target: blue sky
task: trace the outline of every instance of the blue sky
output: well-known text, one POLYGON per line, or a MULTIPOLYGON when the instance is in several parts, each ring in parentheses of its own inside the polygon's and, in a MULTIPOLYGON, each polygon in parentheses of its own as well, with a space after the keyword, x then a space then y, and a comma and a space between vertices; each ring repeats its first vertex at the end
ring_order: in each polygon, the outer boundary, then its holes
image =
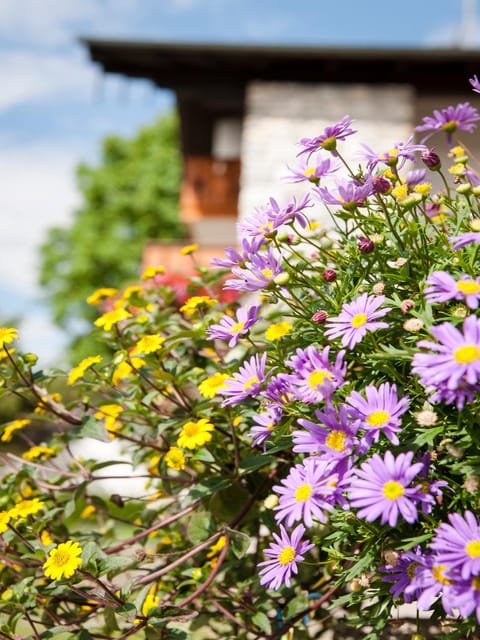
POLYGON ((172 95, 154 88, 148 82, 127 80, 112 76, 104 77, 90 60, 78 37, 141 39, 169 41, 331 46, 427 47, 478 46, 480 39, 475 0, 404 0, 393 4, 378 0, 318 0, 304 3, 286 0, 1 0, 0 5, 0 178, 0 203, 4 232, 0 240, 0 323, 16 315, 24 315, 21 327, 23 345, 51 363, 57 358, 62 342, 61 336, 51 325, 36 281, 38 250, 48 228, 54 225, 67 225, 79 200, 74 178, 75 166, 81 161, 96 162, 102 137, 110 133, 130 135, 172 105, 172 95))

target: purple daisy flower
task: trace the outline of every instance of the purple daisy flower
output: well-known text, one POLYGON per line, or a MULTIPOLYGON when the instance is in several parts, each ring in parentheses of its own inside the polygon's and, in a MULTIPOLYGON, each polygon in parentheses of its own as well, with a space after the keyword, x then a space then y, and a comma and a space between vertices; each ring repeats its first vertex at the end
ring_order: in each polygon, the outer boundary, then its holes
POLYGON ((473 279, 467 275, 462 275, 458 281, 453 278, 450 274, 444 271, 434 271, 425 282, 428 286, 425 290, 425 297, 428 302, 446 302, 450 300, 462 300, 469 308, 474 309, 478 308, 480 299, 480 277, 473 279))
POLYGON ((333 190, 329 187, 317 187, 313 189, 314 192, 324 204, 339 205, 346 210, 352 210, 364 204, 365 200, 375 192, 371 177, 369 175, 363 184, 353 180, 336 181, 336 190, 333 190))
POLYGON ((480 232, 466 232, 459 235, 448 239, 451 245, 452 250, 457 250, 466 246, 470 244, 476 243, 480 243, 480 232))
POLYGON ((253 356, 240 367, 238 372, 233 374, 233 377, 226 380, 224 387, 218 392, 222 395, 229 396, 221 405, 225 406, 237 404, 249 397, 254 396, 259 392, 261 385, 265 379, 266 352, 262 355, 256 354, 253 356))
POLYGON ((271 435, 275 426, 276 426, 282 417, 283 413, 281 409, 277 406, 268 406, 265 411, 255 416, 254 419, 255 426, 252 427, 248 435, 253 439, 252 446, 259 446, 263 444, 265 450, 265 442, 271 435))
POLYGON ((342 165, 338 159, 330 157, 322 158, 318 155, 307 158, 302 155, 299 159, 299 165, 298 169, 288 167, 289 173, 283 180, 296 183, 306 181, 317 184, 322 177, 332 174, 340 169, 342 165))
POLYGON ((329 363, 329 347, 325 347, 321 353, 314 346, 310 345, 306 350, 297 349, 296 354, 286 361, 286 365, 293 369, 295 373, 289 375, 291 393, 297 398, 308 404, 321 402, 329 399, 335 390, 342 385, 346 371, 346 365, 343 361, 344 350, 340 351, 337 356, 334 364, 329 363))
POLYGON ((395 527, 400 516, 409 523, 415 522, 418 518, 416 503, 420 498, 418 484, 412 487, 408 486, 422 468, 422 463, 416 463, 412 464, 413 452, 401 453, 395 458, 391 452, 387 451, 383 459, 378 454, 374 454, 371 458, 362 464, 360 469, 353 470, 348 495, 351 502, 351 507, 360 509, 356 515, 370 522, 381 516, 381 524, 388 523, 391 527, 395 527))
POLYGON ((355 134, 357 131, 351 128, 352 121, 349 116, 344 116, 341 120, 333 125, 326 127, 321 135, 313 138, 302 138, 298 144, 304 148, 297 155, 311 154, 321 149, 335 153, 337 145, 337 141, 343 141, 349 136, 355 134))
POLYGON ((472 90, 477 93, 480 93, 480 82, 475 74, 473 77, 469 79, 469 81, 472 87, 472 90))
POLYGON ((421 183, 425 181, 426 173, 426 169, 421 168, 417 168, 407 172, 405 179, 406 184, 411 188, 412 188, 421 183))
POLYGON ((455 610, 459 611, 461 618, 467 618, 475 611, 477 620, 480 624, 480 576, 475 576, 467 580, 459 580, 449 587, 442 600, 443 605, 445 610, 449 615, 453 615, 455 610))
POLYGON ((377 388, 371 384, 365 388, 365 398, 355 390, 347 397, 346 402, 352 409, 351 415, 357 422, 357 427, 365 430, 365 434, 362 439, 364 450, 368 449, 372 442, 378 442, 381 432, 394 445, 400 444, 397 435, 401 430, 401 421, 400 416, 407 411, 409 404, 409 397, 398 398, 396 384, 383 383, 377 388))
POLYGON ((291 401, 292 398, 290 380, 290 376, 284 372, 271 377, 266 388, 262 393, 272 404, 274 406, 280 408, 285 404, 291 401))
POLYGON ((292 452, 318 454, 325 460, 341 460, 352 452, 355 442, 355 430, 349 419, 346 405, 340 405, 338 411, 328 405, 323 412, 316 410, 315 415, 320 424, 304 419, 299 419, 298 423, 306 430, 298 430, 292 433, 294 446, 292 452))
POLYGON ((320 459, 316 457, 308 457, 300 464, 295 465, 290 471, 289 475, 280 484, 273 487, 273 491, 280 495, 279 504, 275 508, 276 514, 275 519, 280 522, 284 520, 289 527, 299 520, 303 520, 306 525, 312 527, 314 518, 322 523, 326 522, 326 517, 324 512, 333 510, 334 504, 340 497, 338 483, 338 474, 334 473, 335 464, 320 459))
POLYGON ((415 130, 421 132, 430 132, 422 140, 423 143, 438 131, 445 131, 447 135, 447 141, 450 146, 452 142, 452 135, 455 131, 460 130, 472 133, 477 125, 474 123, 480 120, 480 116, 475 108, 471 106, 469 101, 455 106, 450 106, 441 110, 433 110, 433 116, 428 116, 423 118, 423 124, 415 127, 415 130))
MULTIPOLYGON (((444 388, 452 392, 461 391, 468 392, 469 387, 475 386, 475 390, 480 377, 480 320, 474 316, 468 316, 463 323, 463 333, 448 322, 430 328, 430 333, 437 339, 438 343, 424 340, 417 343, 417 347, 429 349, 431 353, 418 353, 414 355, 412 362, 412 370, 414 374, 418 375, 423 386, 430 392, 440 392, 441 397, 444 388)), ((455 399, 454 392, 451 400, 455 399)))
POLYGON ((431 513, 432 509, 437 503, 441 503, 443 493, 442 489, 449 486, 446 481, 440 480, 430 481, 428 478, 429 475, 433 475, 434 468, 431 464, 430 454, 427 452, 419 457, 419 462, 421 462, 423 466, 418 478, 421 483, 420 493, 421 495, 420 502, 423 513, 431 513))
POLYGON ((407 160, 411 161, 415 160, 415 152, 422 152, 426 150, 425 144, 413 144, 413 135, 405 142, 398 142, 394 144, 392 148, 385 152, 378 154, 365 144, 361 144, 363 151, 358 153, 358 157, 362 160, 367 161, 368 170, 373 170, 378 164, 382 163, 395 168, 401 169, 407 160))
POLYGON ((444 564, 449 571, 458 570, 465 581, 473 576, 479 576, 480 572, 480 525, 473 513, 467 510, 462 517, 459 513, 449 514, 449 520, 451 524, 443 523, 435 530, 436 534, 432 540, 430 546, 436 553, 437 559, 440 564, 444 564))
POLYGON ((268 287, 273 281, 276 276, 282 273, 281 258, 270 249, 263 254, 252 255, 244 268, 240 268, 236 267, 232 268, 232 274, 238 278, 229 279, 225 282, 224 289, 229 289, 254 292, 268 287))
POLYGON ((241 241, 241 247, 242 253, 239 253, 234 247, 228 247, 224 249, 227 259, 215 258, 211 258, 211 264, 218 267, 225 268, 229 268, 242 266, 247 260, 250 260, 252 255, 256 255, 261 247, 265 242, 264 238, 261 237, 250 239, 243 238, 241 241))
POLYGON ((228 347, 234 347, 237 343, 241 336, 247 333, 250 327, 257 321, 259 316, 260 305, 256 306, 243 306, 238 309, 236 314, 236 318, 226 315, 221 319, 219 324, 212 325, 205 330, 211 339, 229 340, 228 347))
POLYGON ((418 608, 425 611, 429 610, 436 599, 440 595, 448 597, 448 592, 453 583, 452 576, 447 570, 446 565, 439 563, 437 557, 430 554, 426 554, 414 569, 411 583, 406 589, 406 593, 414 594, 418 604, 418 608))
POLYGON ((352 302, 344 304, 341 312, 338 316, 327 319, 326 324, 328 328, 325 332, 325 336, 331 338, 341 337, 342 346, 352 349, 355 345, 361 341, 368 331, 374 331, 380 328, 387 328, 388 324, 384 322, 376 322, 377 318, 384 317, 392 308, 378 309, 385 302, 385 296, 370 296, 365 292, 352 302))
POLYGON ((273 533, 275 541, 264 552, 265 556, 270 559, 260 563, 258 566, 262 567, 259 573, 260 577, 260 584, 271 589, 277 590, 284 584, 289 588, 291 584, 291 576, 298 573, 297 563, 304 560, 304 554, 315 546, 314 544, 304 541, 302 537, 305 531, 305 527, 299 524, 292 532, 290 537, 284 527, 280 525, 280 535, 273 533))
POLYGON ((409 603, 416 599, 415 590, 410 588, 414 575, 414 570, 424 562, 424 555, 419 546, 412 551, 408 551, 400 554, 396 563, 391 565, 386 565, 379 567, 380 571, 387 574, 381 577, 382 582, 389 582, 393 583, 389 591, 395 599, 403 598, 404 602, 409 603))

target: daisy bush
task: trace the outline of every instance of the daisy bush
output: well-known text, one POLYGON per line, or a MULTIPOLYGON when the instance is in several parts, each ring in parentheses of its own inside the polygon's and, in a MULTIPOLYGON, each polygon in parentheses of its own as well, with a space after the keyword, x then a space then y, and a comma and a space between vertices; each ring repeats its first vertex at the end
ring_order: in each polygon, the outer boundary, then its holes
MULTIPOLYGON (((286 168, 286 180, 304 185, 304 195, 283 203, 271 199, 239 224, 239 242, 207 269, 196 264, 194 244, 184 248, 196 272, 182 292, 166 287, 162 266, 146 270, 140 282, 120 292, 104 286, 87 299, 99 308, 94 334, 110 347, 111 357, 93 353, 67 372, 41 370, 34 354, 21 353, 15 328, 0 328, 1 393, 19 396, 30 409, 1 427, 3 490, 0 500, 0 636, 6 638, 204 638, 283 639, 320 638, 326 629, 345 639, 353 628, 367 640, 393 637, 397 631, 410 639, 480 637, 479 399, 480 395, 480 175, 467 146, 480 118, 474 103, 435 109, 408 139, 377 150, 358 143, 357 164, 348 165, 341 149, 357 137, 354 119, 348 116, 298 144, 298 166, 286 168), (440 135, 447 138, 449 154, 440 159, 433 146, 440 135), (331 215, 328 226, 317 221, 325 210, 331 215), (100 447, 113 447, 105 460, 99 456, 100 447)), ((479 93, 477 77, 470 84, 479 93)))

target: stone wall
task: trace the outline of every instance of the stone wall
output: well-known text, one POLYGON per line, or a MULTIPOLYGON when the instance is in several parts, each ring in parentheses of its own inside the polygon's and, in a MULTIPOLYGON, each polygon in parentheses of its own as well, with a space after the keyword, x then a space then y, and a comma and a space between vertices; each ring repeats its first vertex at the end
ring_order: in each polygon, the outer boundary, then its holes
POLYGON ((312 137, 321 133, 325 127, 334 123, 347 114, 354 120, 354 128, 360 132, 353 142, 345 141, 341 146, 346 158, 355 164, 353 153, 360 141, 378 150, 387 149, 396 141, 404 140, 411 134, 414 121, 414 89, 404 85, 385 85, 374 87, 367 85, 311 85, 295 83, 275 83, 255 82, 250 85, 247 92, 247 106, 243 132, 241 155, 241 180, 239 210, 241 219, 266 202, 271 195, 282 202, 290 195, 304 193, 305 187, 281 182, 287 172, 286 165, 296 166, 297 142, 303 137, 312 137))

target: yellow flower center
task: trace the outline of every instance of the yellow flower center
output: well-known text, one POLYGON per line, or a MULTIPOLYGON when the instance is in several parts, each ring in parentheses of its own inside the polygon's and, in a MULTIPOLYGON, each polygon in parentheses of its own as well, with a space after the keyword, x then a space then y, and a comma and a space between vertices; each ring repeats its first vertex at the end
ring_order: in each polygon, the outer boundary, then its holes
POLYGON ((354 328, 359 328, 363 326, 367 321, 367 315, 364 313, 360 313, 354 315, 351 320, 351 326, 354 328))
POLYGON ((245 322, 241 321, 239 322, 238 322, 229 329, 229 333, 233 334, 240 333, 243 329, 245 325, 245 322))
POLYGON ((401 483, 391 480, 385 483, 383 487, 383 493, 384 497, 390 500, 396 500, 400 497, 404 495, 405 489, 401 483))
POLYGON ((367 424, 373 427, 377 427, 385 425, 389 421, 391 417, 390 413, 384 410, 377 410, 368 415, 366 419, 367 424))
POLYGON ((441 125, 441 128, 448 133, 453 133, 456 129, 459 123, 455 120, 451 120, 441 125))
POLYGON ((475 345, 465 345, 458 348, 453 352, 454 360, 459 364, 469 364, 474 362, 480 358, 480 349, 475 345))
POLYGON ((462 280, 456 283, 456 289, 462 293, 466 295, 476 294, 480 292, 480 284, 474 281, 468 280, 462 280))
POLYGON ((341 452, 345 450, 345 441, 346 435, 343 431, 333 430, 327 437, 325 441, 326 445, 332 449, 336 450, 341 452))
POLYGON ((197 422, 189 422, 184 425, 183 430, 184 435, 188 437, 193 437, 200 433, 200 429, 197 422))
POLYGON ((262 232, 269 232, 272 230, 273 226, 273 221, 270 221, 260 226, 259 230, 262 232))
POLYGON ((311 485, 307 484, 303 484, 298 487, 295 492, 295 498, 297 502, 304 502, 309 499, 313 492, 311 485))
POLYGON ((446 568, 447 567, 443 564, 439 565, 434 565, 432 568, 432 574, 434 578, 436 581, 441 583, 442 584, 451 584, 451 580, 450 580, 444 576, 444 572, 446 568))
POLYGON ((407 574, 412 580, 415 576, 415 571, 416 567, 420 566, 420 563, 415 561, 411 563, 410 563, 407 568, 406 571, 407 574))
POLYGON ((318 386, 324 384, 325 380, 333 380, 333 376, 330 371, 324 370, 316 370, 309 374, 308 379, 308 383, 310 387, 313 391, 316 391, 318 386))
POLYGON ((245 382, 243 386, 243 390, 246 391, 252 388, 254 385, 259 383, 259 380, 257 376, 252 376, 245 382))
POLYGON ((320 143, 320 147, 328 151, 332 151, 336 149, 336 137, 334 136, 330 136, 320 143))
POLYGON ((273 273, 271 269, 267 268, 263 269, 262 268, 261 272, 264 277, 268 279, 270 279, 273 277, 273 273))
POLYGON ((62 567, 66 565, 70 560, 72 556, 69 552, 62 551, 57 549, 53 555, 52 553, 52 564, 53 564, 57 567, 62 567))
POLYGON ((286 546, 279 554, 278 556, 278 560, 281 565, 287 565, 291 563, 294 559, 296 555, 295 549, 294 548, 290 546, 286 546))
POLYGON ((468 555, 472 558, 476 558, 480 557, 480 540, 475 540, 473 541, 469 541, 465 546, 465 550, 468 555))
POLYGON ((310 177, 314 175, 315 171, 315 167, 309 167, 311 168, 306 168, 303 173, 306 177, 310 177))

